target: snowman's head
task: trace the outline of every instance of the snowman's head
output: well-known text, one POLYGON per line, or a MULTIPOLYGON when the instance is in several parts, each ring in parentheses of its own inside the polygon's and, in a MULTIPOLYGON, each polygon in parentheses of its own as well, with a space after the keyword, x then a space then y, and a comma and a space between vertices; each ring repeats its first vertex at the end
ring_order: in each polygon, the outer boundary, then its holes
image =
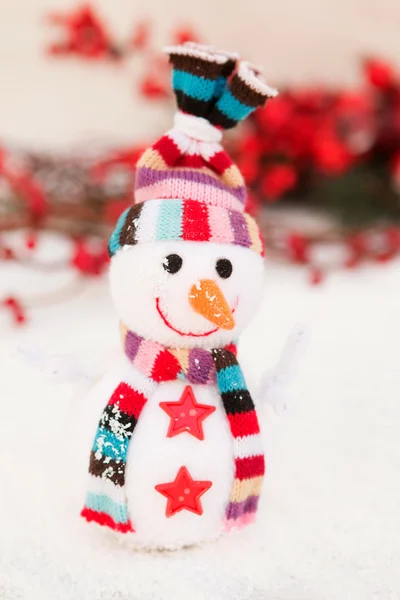
POLYGON ((235 340, 253 317, 259 305, 263 288, 264 270, 262 257, 254 251, 236 245, 207 242, 181 241, 159 241, 151 243, 126 246, 116 253, 111 262, 110 277, 112 298, 120 320, 126 327, 143 337, 171 347, 221 347, 235 340))

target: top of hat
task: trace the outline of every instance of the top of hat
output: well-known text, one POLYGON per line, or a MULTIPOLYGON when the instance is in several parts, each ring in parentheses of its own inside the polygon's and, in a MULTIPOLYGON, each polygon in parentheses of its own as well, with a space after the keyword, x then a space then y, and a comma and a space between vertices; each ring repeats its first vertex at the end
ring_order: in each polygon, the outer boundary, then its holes
POLYGON ((265 103, 267 99, 276 96, 277 91, 266 84, 261 69, 239 59, 237 54, 219 50, 211 46, 205 46, 189 42, 183 45, 168 47, 165 50, 173 67, 172 82, 179 109, 186 113, 207 119, 211 124, 224 129, 232 128, 240 121, 246 118, 257 108, 265 103))
POLYGON ((195 200, 243 212, 247 196, 245 183, 240 172, 221 145, 222 130, 231 128, 247 117, 258 107, 278 93, 266 84, 259 69, 239 59, 238 55, 219 50, 213 47, 190 43, 165 48, 173 67, 172 83, 179 109, 175 117, 174 126, 141 156, 137 166, 135 201, 141 202, 153 199, 178 198, 185 200, 195 200))

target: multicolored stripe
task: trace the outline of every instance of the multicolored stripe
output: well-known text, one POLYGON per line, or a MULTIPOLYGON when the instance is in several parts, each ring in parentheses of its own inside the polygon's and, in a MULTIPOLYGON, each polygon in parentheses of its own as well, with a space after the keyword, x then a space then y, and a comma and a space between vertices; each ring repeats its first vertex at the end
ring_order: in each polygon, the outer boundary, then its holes
POLYGON ((226 184, 210 172, 206 172, 199 169, 190 168, 159 171, 146 167, 142 167, 137 169, 135 199, 137 203, 143 202, 157 198, 174 198, 189 199, 236 210, 242 210, 246 197, 245 187, 231 187, 227 188, 226 184))
POLYGON ((126 355, 135 368, 149 378, 156 382, 173 380, 179 378, 184 379, 193 384, 208 384, 215 383, 216 379, 214 362, 209 351, 199 348, 193 348, 167 349, 158 343, 148 341, 121 325, 121 333, 124 350, 126 355))
POLYGON ((176 47, 167 48, 166 52, 173 67, 172 82, 178 105, 181 110, 190 114, 205 118, 214 125, 226 129, 232 128, 239 122, 246 118, 258 107, 264 105, 267 99, 275 96, 277 92, 263 81, 260 71, 248 63, 238 60, 238 56, 234 54, 228 54, 212 48, 193 44, 186 44, 176 47))
POLYGON ((158 383, 182 378, 194 384, 217 384, 227 416, 234 442, 235 476, 226 513, 225 525, 229 529, 246 525, 255 517, 265 468, 258 421, 254 405, 235 355, 237 350, 233 344, 223 349, 206 350, 198 348, 190 349, 169 349, 143 338, 121 326, 121 331, 125 354, 136 369, 142 373, 146 382, 135 388, 125 382, 121 382, 114 391, 100 418, 90 457, 89 468, 89 484, 84 507, 81 514, 84 518, 122 533, 135 532, 131 522, 125 490, 125 474, 129 444, 144 406, 158 383))
POLYGON ((135 199, 136 203, 157 198, 168 198, 175 197, 196 200, 209 204, 217 204, 235 210, 243 210, 247 197, 247 192, 244 180, 238 168, 232 161, 218 142, 197 142, 178 130, 172 129, 155 143, 151 148, 147 149, 137 163, 135 186, 135 199))
POLYGON ((248 214, 198 202, 194 200, 182 200, 178 198, 170 199, 156 199, 135 205, 122 214, 112 235, 109 242, 109 253, 111 257, 123 246, 167 240, 182 241, 209 241, 219 243, 235 244, 252 250, 263 256, 265 251, 260 231, 254 219, 248 214))
POLYGON ((236 65, 238 58, 236 54, 223 52, 207 46, 190 43, 178 46, 166 48, 165 51, 169 56, 170 61, 173 65, 172 83, 178 106, 182 111, 202 117, 207 117, 216 101, 222 93, 226 85, 228 78, 232 73, 236 65))
POLYGON ((122 533, 134 532, 128 513, 127 502, 125 494, 125 472, 129 442, 148 396, 145 390, 136 390, 126 383, 121 382, 115 390, 101 416, 90 456, 89 469, 89 484, 84 507, 81 514, 89 522, 93 521, 111 528, 122 533))
POLYGON ((259 107, 264 105, 267 99, 271 98, 277 95, 277 91, 264 83, 261 78, 261 74, 258 69, 246 62, 240 62, 237 70, 232 77, 224 91, 216 103, 210 115, 210 120, 213 124, 222 128, 227 129, 235 127, 237 123, 245 119, 259 107))
POLYGON ((234 441, 235 477, 230 497, 230 501, 226 510, 226 518, 225 523, 226 529, 239 528, 251 522, 254 518, 256 513, 265 471, 265 463, 259 426, 254 404, 246 385, 242 371, 234 354, 226 349, 214 349, 212 353, 216 368, 216 378, 234 441))

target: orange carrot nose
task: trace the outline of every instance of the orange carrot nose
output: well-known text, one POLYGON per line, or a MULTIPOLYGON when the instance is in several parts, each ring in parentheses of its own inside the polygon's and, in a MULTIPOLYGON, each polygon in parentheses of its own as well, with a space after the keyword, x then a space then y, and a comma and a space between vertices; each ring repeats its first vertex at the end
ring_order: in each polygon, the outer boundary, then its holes
POLYGON ((235 327, 235 323, 231 309, 225 297, 216 282, 212 280, 200 280, 190 289, 189 296, 189 300, 190 304, 195 311, 200 314, 212 323, 223 329, 230 330, 235 327))

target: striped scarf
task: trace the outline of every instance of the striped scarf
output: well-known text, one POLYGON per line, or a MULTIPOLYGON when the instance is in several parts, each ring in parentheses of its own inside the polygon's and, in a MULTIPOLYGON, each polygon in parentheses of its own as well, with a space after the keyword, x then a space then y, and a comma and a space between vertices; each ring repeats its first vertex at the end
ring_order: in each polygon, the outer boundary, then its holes
POLYGON ((136 369, 146 376, 148 384, 135 388, 122 381, 116 388, 102 413, 91 451, 89 469, 89 488, 81 515, 89 521, 93 521, 122 533, 135 532, 130 519, 124 485, 129 443, 143 408, 159 382, 183 379, 193 384, 217 384, 229 423, 234 442, 235 475, 229 501, 225 515, 225 529, 239 528, 253 521, 256 513, 265 469, 259 426, 254 404, 246 385, 242 371, 236 358, 236 347, 232 345, 219 349, 207 350, 198 348, 188 349, 168 349, 155 342, 146 340, 132 332, 121 328, 125 354, 136 369))

